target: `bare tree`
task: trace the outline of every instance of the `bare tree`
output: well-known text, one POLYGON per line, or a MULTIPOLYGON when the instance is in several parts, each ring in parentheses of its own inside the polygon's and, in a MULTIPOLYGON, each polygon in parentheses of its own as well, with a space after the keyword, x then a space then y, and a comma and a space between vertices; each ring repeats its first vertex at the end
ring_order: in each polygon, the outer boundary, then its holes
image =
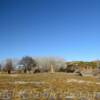
POLYGON ((1 63, 0 66, 0 72, 2 68, 2 67, 1 63))
POLYGON ((57 57, 39 57, 35 59, 39 67, 42 71, 42 72, 46 72, 50 71, 52 65, 52 70, 55 71, 60 71, 58 70, 62 67, 65 67, 66 66, 65 61, 64 59, 57 57))
POLYGON ((13 64, 11 59, 7 59, 4 66, 4 70, 8 72, 8 74, 11 74, 11 72, 13 69, 13 64))

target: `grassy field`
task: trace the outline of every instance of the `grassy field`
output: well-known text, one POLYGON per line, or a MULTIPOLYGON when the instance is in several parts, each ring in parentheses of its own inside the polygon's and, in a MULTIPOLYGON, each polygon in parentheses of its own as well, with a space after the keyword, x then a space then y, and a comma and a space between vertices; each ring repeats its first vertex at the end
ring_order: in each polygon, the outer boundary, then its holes
POLYGON ((6 97, 4 96, 7 95, 9 96, 7 97, 12 97, 9 100, 68 100, 64 98, 67 98, 69 95, 69 98, 75 98, 71 100, 82 100, 84 99, 80 99, 81 97, 84 98, 89 98, 84 100, 100 100, 100 99, 96 98, 96 94, 100 92, 100 81, 98 80, 94 77, 86 77, 76 76, 70 75, 66 73, 52 73, 54 74, 48 73, 40 73, 38 74, 10 74, 12 75, 4 74, 0 74, 0 100, 7 100, 9 99, 1 99, 6 97), (25 97, 26 99, 23 98, 25 97))

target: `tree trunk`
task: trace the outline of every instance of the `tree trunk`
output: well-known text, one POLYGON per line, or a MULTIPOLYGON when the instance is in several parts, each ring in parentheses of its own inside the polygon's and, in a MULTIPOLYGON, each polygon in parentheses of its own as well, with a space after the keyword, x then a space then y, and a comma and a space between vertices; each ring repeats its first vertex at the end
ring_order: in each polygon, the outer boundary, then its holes
POLYGON ((54 69, 52 65, 50 67, 50 73, 54 73, 54 69))
POLYGON ((11 74, 11 70, 8 70, 8 74, 11 74))
POLYGON ((27 71, 28 70, 24 69, 24 73, 27 73, 27 71))

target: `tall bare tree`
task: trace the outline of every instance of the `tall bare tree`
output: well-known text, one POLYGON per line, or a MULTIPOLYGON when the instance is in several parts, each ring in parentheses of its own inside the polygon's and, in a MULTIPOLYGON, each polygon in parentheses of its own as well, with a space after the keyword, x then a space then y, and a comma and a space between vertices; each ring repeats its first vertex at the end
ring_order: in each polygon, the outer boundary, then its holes
POLYGON ((52 70, 55 71, 60 71, 58 70, 62 67, 65 67, 66 66, 65 61, 63 58, 55 57, 39 57, 35 59, 39 67, 43 72, 47 72, 50 71, 52 65, 52 70))
POLYGON ((2 65, 0 63, 0 70, 1 72, 2 65))
POLYGON ((7 59, 4 66, 4 70, 8 72, 8 74, 11 74, 11 72, 13 69, 13 64, 11 59, 7 59))

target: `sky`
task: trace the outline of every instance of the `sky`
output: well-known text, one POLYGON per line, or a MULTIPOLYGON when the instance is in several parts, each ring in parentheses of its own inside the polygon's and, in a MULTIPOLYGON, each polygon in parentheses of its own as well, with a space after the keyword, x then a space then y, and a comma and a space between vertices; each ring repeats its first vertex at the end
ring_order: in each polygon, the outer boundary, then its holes
POLYGON ((62 57, 67 60, 91 60, 100 59, 100 0, 0 0, 0 59, 12 58, 16 58, 22 57, 27 55, 36 57, 43 56, 51 56, 62 57))

